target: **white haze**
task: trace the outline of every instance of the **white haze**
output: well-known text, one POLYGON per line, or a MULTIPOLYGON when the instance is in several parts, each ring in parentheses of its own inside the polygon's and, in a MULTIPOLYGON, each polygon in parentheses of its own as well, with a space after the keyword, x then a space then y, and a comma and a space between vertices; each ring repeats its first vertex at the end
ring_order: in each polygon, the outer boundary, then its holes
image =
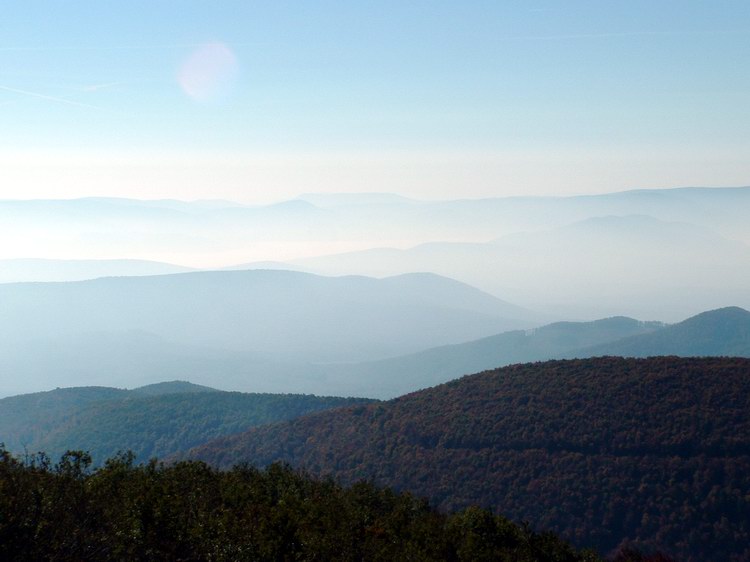
POLYGON ((377 277, 424 271, 451 277, 552 318, 591 319, 621 313, 640 318, 675 321, 706 309, 730 305, 749 306, 750 275, 750 188, 645 190, 592 196, 566 197, 519 197, 476 200, 420 201, 389 194, 310 194, 272 205, 250 206, 218 200, 192 202, 107 199, 0 201, 0 281, 68 281, 114 275, 135 275, 177 272, 182 268, 235 269, 251 268, 292 269, 330 275, 362 274, 377 277), (65 260, 57 262, 32 261, 28 258, 65 260))
MULTIPOLYGON (((573 197, 523 197, 476 200, 421 201, 385 193, 351 194, 309 194, 271 205, 251 206, 220 200, 199 201, 107 199, 0 201, 0 395, 75 385, 136 386, 168 379, 186 379, 211 386, 244 390, 390 396, 505 361, 541 359, 570 348, 576 336, 564 325, 557 343, 541 339, 537 351, 517 354, 537 339, 524 337, 525 332, 496 336, 509 330, 527 329, 558 320, 583 320, 621 316, 674 323, 706 310, 729 306, 750 307, 750 188, 705 189, 687 188, 573 197)), ((579 348, 652 328, 633 319, 575 327, 579 348)))

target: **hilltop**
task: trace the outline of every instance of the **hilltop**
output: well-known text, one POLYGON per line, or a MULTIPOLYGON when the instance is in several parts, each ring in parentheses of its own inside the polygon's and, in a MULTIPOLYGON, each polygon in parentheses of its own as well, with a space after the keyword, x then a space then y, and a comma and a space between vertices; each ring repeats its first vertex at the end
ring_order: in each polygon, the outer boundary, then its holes
POLYGON ((131 450, 140 462, 156 456, 168 456, 219 436, 240 432, 257 425, 281 421, 323 409, 370 402, 365 399, 312 396, 308 395, 225 392, 182 381, 171 381, 129 390, 101 387, 68 388, 0 399, 0 441, 11 451, 18 453, 43 451, 55 459, 68 450, 86 450, 99 463, 121 451, 131 450))
POLYGON ((735 356, 750 357, 750 312, 738 307, 728 307, 720 309, 704 312, 679 323, 648 334, 635 335, 619 340, 581 350, 581 354, 600 355, 617 355, 633 357, 645 357, 657 355, 700 356, 735 356))
POLYGON ((519 520, 529 520, 535 528, 551 529, 579 545, 595 547, 606 554, 625 542, 663 551, 687 561, 747 560, 750 510, 750 360, 737 358, 693 358, 657 357, 643 360, 606 357, 516 365, 470 376, 386 402, 324 412, 222 438, 193 449, 188 455, 225 468, 242 461, 262 466, 280 460, 350 484, 362 478, 427 496, 443 509, 453 510, 477 503, 519 520))

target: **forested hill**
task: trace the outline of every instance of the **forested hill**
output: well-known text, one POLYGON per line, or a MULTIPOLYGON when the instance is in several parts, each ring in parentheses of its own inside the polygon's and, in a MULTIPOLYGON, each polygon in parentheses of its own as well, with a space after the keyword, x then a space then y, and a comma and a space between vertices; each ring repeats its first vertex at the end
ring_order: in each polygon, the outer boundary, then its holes
POLYGON ((179 393, 217 392, 219 390, 202 385, 194 384, 187 381, 181 381, 175 380, 151 384, 135 388, 132 392, 139 395, 150 396, 179 393))
MULTIPOLYGON (((476 507, 451 515, 437 513, 425 500, 362 483, 346 488, 299 474, 287 467, 275 465, 263 472, 242 467, 222 473, 199 463, 133 465, 128 454, 111 459, 100 469, 91 472, 86 454, 67 453, 56 465, 14 458, 0 449, 0 560, 17 562, 72 561, 112 562, 133 561, 209 561, 218 562, 263 561, 387 562, 398 561, 492 562, 497 561, 530 562, 604 562, 591 552, 578 552, 551 533, 537 533, 476 507)), ((614 562, 669 562, 624 552, 614 562)))
POLYGON ((323 412, 217 440, 192 450, 189 456, 226 467, 245 460, 261 466, 281 459, 321 475, 334 475, 345 483, 365 478, 427 496, 446 510, 476 504, 487 506, 514 519, 530 521, 534 527, 552 530, 580 545, 610 552, 624 540, 648 549, 659 549, 686 561, 745 561, 750 559, 750 359, 657 357, 648 359, 602 358, 516 365, 470 376, 387 402, 323 412))
POLYGON ((55 459, 67 450, 89 450, 97 464, 120 451, 131 450, 141 462, 153 456, 167 456, 220 436, 240 432, 256 425, 281 421, 324 409, 369 402, 363 399, 286 394, 267 394, 224 392, 180 381, 174 381, 128 390, 100 387, 70 388, 0 399, 0 442, 16 453, 43 451, 55 459))
POLYGON ((70 416, 83 409, 91 403, 122 400, 129 398, 139 398, 148 395, 162 395, 185 392, 212 392, 217 390, 212 388, 177 380, 163 382, 136 388, 131 390, 111 387, 93 386, 58 388, 48 391, 17 395, 0 399, 0 441, 11 451, 33 450, 33 446, 38 442, 41 437, 60 427, 61 423, 70 416))

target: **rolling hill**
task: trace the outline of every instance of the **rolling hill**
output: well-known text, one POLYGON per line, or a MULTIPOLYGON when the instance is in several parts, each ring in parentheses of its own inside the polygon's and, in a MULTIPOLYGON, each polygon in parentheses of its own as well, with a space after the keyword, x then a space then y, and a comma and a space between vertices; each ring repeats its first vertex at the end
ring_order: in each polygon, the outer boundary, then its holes
POLYGON ((516 365, 471 376, 385 402, 327 411, 221 438, 191 450, 188 456, 225 468, 242 461, 262 466, 281 459, 319 475, 331 475, 346 483, 365 479, 428 496, 443 509, 455 509, 477 503, 537 527, 550 529, 580 545, 591 546, 607 553, 626 543, 662 550, 685 561, 747 561, 750 513, 750 359, 657 357, 641 360, 608 357, 516 365))
POLYGON ((57 388, 53 390, 12 396, 0 399, 0 440, 10 451, 23 451, 44 436, 59 428, 61 422, 91 404, 100 403, 112 403, 134 397, 156 396, 170 393, 219 392, 214 389, 193 384, 183 381, 169 381, 129 390, 121 388, 101 387, 75 387, 57 388))
POLYGON ((131 450, 141 462, 155 456, 168 456, 218 436, 240 432, 254 426, 288 419, 322 409, 369 402, 363 399, 273 394, 253 394, 221 391, 180 381, 172 381, 129 390, 101 387, 63 388, 45 392, 0 399, 0 440, 8 450, 18 453, 43 451, 55 460, 67 450, 86 450, 99 463, 121 451, 131 450))

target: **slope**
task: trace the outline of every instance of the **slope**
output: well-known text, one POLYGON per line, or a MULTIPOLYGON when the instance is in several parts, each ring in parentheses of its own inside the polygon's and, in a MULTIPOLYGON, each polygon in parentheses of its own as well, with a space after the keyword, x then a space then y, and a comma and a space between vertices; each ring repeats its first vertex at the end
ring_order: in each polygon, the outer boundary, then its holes
POLYGON ((369 402, 363 399, 274 394, 255 394, 217 391, 168 394, 89 403, 76 411, 56 427, 44 434, 33 445, 33 450, 44 451, 55 459, 69 449, 87 450, 98 463, 120 451, 131 450, 141 462, 154 457, 166 457, 220 436, 241 432, 255 426, 291 419, 309 413, 331 408, 369 402))
POLYGON ((140 461, 155 456, 167 456, 218 436, 240 432, 256 425, 288 419, 327 408, 370 402, 364 399, 282 394, 257 394, 220 391, 181 381, 172 381, 129 390, 100 387, 67 388, 36 394, 16 396, 0 400, 0 440, 9 450, 17 453, 43 451, 55 459, 67 450, 88 450, 97 462, 113 456, 119 451, 132 450, 140 461))
POLYGON ((166 394, 189 393, 217 392, 217 389, 195 384, 185 381, 174 380, 151 384, 136 388, 131 392, 145 396, 157 396, 166 394))
POLYGON ((651 334, 664 326, 658 322, 643 322, 623 317, 614 317, 590 322, 558 322, 530 330, 510 331, 465 343, 442 346, 407 355, 375 361, 351 364, 323 365, 315 366, 314 375, 325 378, 332 387, 344 392, 381 398, 392 398, 403 394, 449 381, 465 374, 517 363, 579 355, 570 351, 606 342, 612 342, 638 334, 651 334))
POLYGON ((738 307, 728 307, 721 309, 704 312, 679 323, 649 334, 638 335, 581 350, 576 356, 615 355, 634 357, 644 357, 658 355, 699 356, 735 356, 750 357, 750 312, 738 307))
MULTIPOLYGON (((274 359, 283 362, 362 361, 407 353, 447 343, 466 341, 505 330, 533 325, 521 309, 464 284, 430 274, 415 274, 383 279, 359 277, 330 278, 296 272, 259 270, 188 273, 162 276, 111 278, 71 283, 0 284, 0 302, 4 308, 0 324, 0 372, 14 373, 11 391, 20 392, 49 387, 61 368, 72 376, 64 384, 89 385, 95 381, 74 373, 100 373, 97 384, 112 385, 115 381, 105 379, 109 364, 92 358, 120 353, 125 364, 152 353, 163 356, 160 347, 175 348, 172 357, 190 356, 223 357, 241 354, 258 362, 274 359), (57 362, 46 361, 49 351, 67 357, 57 362)), ((181 375, 170 368, 168 376, 196 378, 188 371, 181 375)), ((151 380, 117 381, 127 386, 155 381, 151 380)), ((202 378, 200 384, 221 385, 218 379, 202 378)), ((132 369, 133 378, 141 371, 132 369)))
POLYGON ((59 423, 73 412, 89 403, 93 402, 123 398, 128 395, 129 391, 121 389, 105 387, 85 387, 81 388, 58 388, 54 390, 8 397, 0 399, 0 440, 9 450, 21 452, 27 449, 32 453, 34 444, 39 437, 58 427, 59 423))
POLYGON ((261 466, 280 459, 322 475, 333 475, 346 483, 365 478, 430 497, 446 510, 476 503, 489 506, 517 520, 528 520, 537 528, 550 528, 580 545, 593 546, 607 553, 624 539, 647 548, 658 548, 687 561, 746 561, 750 515, 750 360, 735 358, 677 358, 627 359, 610 357, 517 365, 471 376, 383 403, 325 412, 219 439, 192 450, 189 456, 226 467, 245 460, 261 466))
POLYGON ((406 249, 383 248, 289 261, 302 270, 330 275, 353 274, 381 276, 414 271, 429 271, 468 283, 492 294, 502 295, 518 303, 564 317, 592 318, 624 314, 636 317, 675 321, 703 310, 734 304, 750 306, 746 289, 750 281, 750 246, 721 236, 708 228, 686 223, 666 221, 643 215, 593 217, 555 228, 507 235, 489 243, 433 242, 406 249))
MULTIPOLYGON (((362 483, 348 488, 313 478, 278 464, 262 472, 241 467, 231 471, 215 471, 200 463, 134 465, 128 454, 109 459, 103 469, 91 471, 86 455, 73 453, 56 464, 30 464, 26 458, 16 459, 0 448, 0 559, 18 562, 39 562, 65 560, 106 562, 167 560, 227 562, 262 561, 391 562, 396 561, 494 562, 498 561, 529 562, 603 562, 591 552, 577 552, 551 533, 537 533, 476 507, 450 516, 438 512, 423 499, 362 483)), ((643 558, 626 557, 617 562, 642 562, 643 558)))
POLYGON ((736 306, 701 313, 672 326, 656 322, 642 322, 628 318, 617 317, 588 322, 558 322, 530 330, 508 332, 469 342, 439 347, 412 354, 377 361, 338 365, 322 365, 307 367, 310 374, 340 392, 383 398, 389 398, 445 382, 465 374, 512 364, 549 359, 582 358, 607 355, 644 357, 659 355, 698 356, 737 356, 750 357, 750 313, 736 306))
POLYGON ((11 451, 33 451, 40 438, 59 429, 61 423, 75 413, 92 404, 103 403, 111 403, 133 397, 162 395, 181 392, 215 391, 215 389, 192 384, 185 381, 170 381, 137 388, 132 390, 99 386, 57 388, 53 390, 0 398, 0 441, 11 451))

